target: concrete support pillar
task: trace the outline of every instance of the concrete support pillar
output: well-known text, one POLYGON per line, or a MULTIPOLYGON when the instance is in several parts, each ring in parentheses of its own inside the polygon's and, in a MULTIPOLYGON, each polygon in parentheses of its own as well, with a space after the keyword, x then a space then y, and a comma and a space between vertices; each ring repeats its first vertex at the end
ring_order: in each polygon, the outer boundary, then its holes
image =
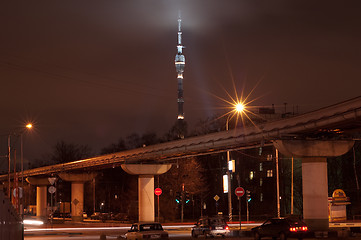
POLYGON ((84 201, 84 182, 72 182, 71 185, 71 212, 72 220, 78 222, 82 221, 83 219, 84 201))
POLYGON ((303 206, 304 218, 308 225, 321 230, 328 229, 329 222, 328 221, 328 192, 327 169, 327 158, 317 157, 313 158, 302 158, 302 173, 303 195, 303 206))
POLYGON ((36 216, 41 219, 46 220, 48 216, 47 215, 47 186, 50 185, 49 181, 47 177, 30 177, 26 178, 26 181, 32 185, 38 186, 37 187, 36 204, 36 216))
POLYGON ((69 174, 71 173, 62 173, 58 175, 60 176, 59 177, 66 181, 70 181, 71 183, 71 211, 72 221, 76 222, 80 222, 83 220, 84 200, 84 183, 93 179, 96 175, 95 173, 69 174))
POLYGON ((138 179, 138 189, 139 199, 138 203, 139 211, 139 219, 141 219, 141 221, 154 221, 155 212, 154 205, 154 175, 140 175, 138 179))
POLYGON ((42 186, 37 186, 36 205, 36 216, 42 218, 47 217, 47 186, 41 185, 42 186))
POLYGON ((284 155, 290 157, 298 157, 302 158, 302 165, 303 211, 304 220, 310 229, 314 231, 327 231, 329 226, 328 213, 328 191, 327 168, 327 157, 333 157, 342 155, 348 152, 352 147, 355 141, 334 141, 304 140, 278 140, 274 142, 274 146, 284 155))
POLYGON ((166 172, 171 168, 172 164, 122 164, 122 169, 128 173, 134 175, 139 175, 138 182, 138 194, 139 204, 138 202, 139 210, 138 208, 139 216, 139 222, 155 222, 155 216, 154 193, 154 175, 158 175, 162 174, 166 172))

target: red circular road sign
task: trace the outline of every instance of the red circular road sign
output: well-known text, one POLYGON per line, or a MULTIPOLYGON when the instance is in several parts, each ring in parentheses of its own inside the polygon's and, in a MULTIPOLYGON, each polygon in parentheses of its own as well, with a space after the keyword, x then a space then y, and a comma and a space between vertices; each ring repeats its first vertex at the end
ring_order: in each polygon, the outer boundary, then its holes
POLYGON ((244 195, 245 191, 242 187, 237 187, 235 190, 235 195, 238 197, 242 197, 244 195))
POLYGON ((162 192, 161 188, 156 188, 154 191, 155 195, 159 196, 160 194, 161 196, 162 192))

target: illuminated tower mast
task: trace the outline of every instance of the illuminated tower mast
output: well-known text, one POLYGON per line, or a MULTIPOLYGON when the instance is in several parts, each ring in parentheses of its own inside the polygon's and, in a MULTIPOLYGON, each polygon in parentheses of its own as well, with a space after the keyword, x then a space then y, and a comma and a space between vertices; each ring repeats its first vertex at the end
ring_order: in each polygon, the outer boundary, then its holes
POLYGON ((182 44, 182 43, 181 18, 179 13, 178 24, 178 38, 177 53, 175 57, 175 65, 177 73, 178 89, 178 100, 177 98, 178 106, 178 121, 182 121, 184 118, 183 105, 184 101, 183 96, 183 75, 185 64, 185 57, 182 53, 182 49, 185 47, 182 44))

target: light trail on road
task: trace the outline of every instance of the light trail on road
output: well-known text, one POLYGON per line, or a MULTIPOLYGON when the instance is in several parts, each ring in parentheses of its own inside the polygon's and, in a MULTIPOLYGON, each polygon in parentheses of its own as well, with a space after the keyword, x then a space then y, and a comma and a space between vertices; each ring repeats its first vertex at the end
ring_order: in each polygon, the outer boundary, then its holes
MULTIPOLYGON (((25 233, 32 232, 49 232, 68 231, 75 231, 73 232, 80 231, 92 231, 113 230, 117 230, 126 231, 130 229, 130 226, 122 226, 120 227, 69 227, 63 228, 59 227, 47 228, 34 228, 26 227, 24 230, 25 233)), ((163 225, 163 229, 168 230, 173 230, 186 228, 190 228, 194 226, 193 224, 189 225, 163 225)), ((260 223, 242 223, 242 227, 252 227, 260 225, 260 223)), ((232 224, 227 224, 231 227, 239 227, 239 223, 230 223, 232 224)))
POLYGON ((68 231, 92 231, 111 230, 128 230, 131 228, 129 227, 77 227, 61 228, 55 227, 53 228, 30 228, 24 229, 25 234, 26 233, 29 232, 51 232, 68 231))
MULTIPOLYGON (((39 239, 44 240, 81 240, 92 240, 94 239, 99 240, 101 236, 97 235, 90 235, 76 236, 72 236, 70 235, 68 236, 30 236, 31 237, 27 236, 23 239, 26 240, 35 240, 39 239)), ((117 236, 107 236, 106 239, 117 239, 117 236)))

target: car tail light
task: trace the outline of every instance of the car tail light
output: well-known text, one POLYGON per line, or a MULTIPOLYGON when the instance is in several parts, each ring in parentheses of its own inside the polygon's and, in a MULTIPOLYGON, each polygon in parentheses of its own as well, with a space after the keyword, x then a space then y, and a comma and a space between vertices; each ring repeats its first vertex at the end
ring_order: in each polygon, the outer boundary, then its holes
POLYGON ((292 232, 301 231, 307 231, 308 230, 307 226, 302 226, 304 227, 290 227, 290 229, 288 229, 292 232))
POLYGON ((225 229, 228 230, 229 230, 229 226, 226 226, 225 229))

